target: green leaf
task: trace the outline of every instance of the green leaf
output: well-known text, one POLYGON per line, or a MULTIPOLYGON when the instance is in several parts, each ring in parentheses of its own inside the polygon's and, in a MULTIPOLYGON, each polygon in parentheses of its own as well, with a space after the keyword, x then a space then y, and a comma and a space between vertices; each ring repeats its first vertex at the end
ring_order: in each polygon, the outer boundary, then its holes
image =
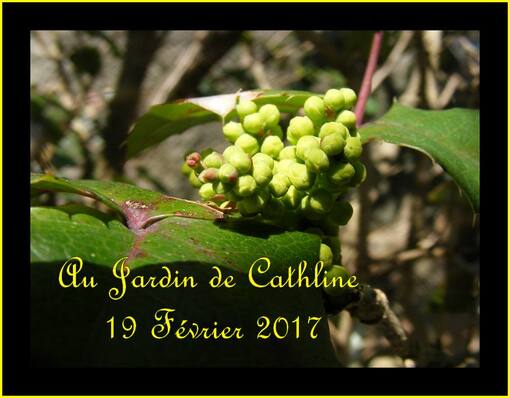
POLYGON ((320 241, 318 236, 297 231, 286 231, 273 226, 239 220, 217 221, 172 216, 157 222, 146 228, 138 229, 129 228, 114 218, 104 214, 94 215, 94 209, 78 206, 67 206, 63 208, 32 207, 31 212, 31 261, 36 262, 62 262, 74 256, 79 256, 85 261, 109 268, 120 258, 128 257, 127 263, 132 270, 152 264, 164 263, 193 262, 224 267, 240 273, 247 273, 252 263, 261 257, 268 257, 272 261, 268 275, 282 274, 289 266, 296 268, 301 260, 313 265, 317 260, 320 241))
POLYGON ((98 200, 118 212, 125 215, 128 221, 136 221, 140 227, 144 226, 168 216, 175 216, 215 220, 224 218, 224 213, 202 203, 177 198, 123 183, 92 180, 70 180, 49 175, 32 173, 31 178, 31 194, 35 195, 45 192, 64 192, 77 194, 98 200))
POLYGON ((135 200, 153 206, 150 211, 159 212, 162 194, 144 190, 125 184, 94 181, 71 181, 50 176, 34 175, 32 179, 33 192, 58 191, 74 193, 98 199, 126 218, 127 226, 115 214, 107 214, 93 208, 74 204, 56 207, 31 207, 31 214, 31 333, 32 363, 36 366, 157 366, 161 367, 226 366, 281 366, 283 361, 286 366, 337 366, 331 346, 321 290, 316 288, 256 288, 248 282, 247 272, 251 264, 260 257, 267 256, 271 261, 271 269, 259 282, 276 275, 285 276, 289 266, 295 271, 299 262, 306 261, 309 265, 306 275, 311 276, 312 267, 318 259, 320 240, 318 236, 297 231, 289 232, 273 226, 236 219, 215 219, 201 204, 174 199, 174 212, 144 227, 139 221, 147 218, 144 208, 125 208, 125 201, 135 200), (241 327, 245 335, 243 340, 179 340, 172 336, 162 340, 152 338, 150 332, 156 321, 153 314, 160 308, 175 308, 176 330, 183 319, 210 328, 216 323, 220 326, 241 327), (112 275, 113 264, 125 257, 130 270, 129 280, 134 277, 158 278, 164 275, 163 266, 168 266, 174 277, 192 276, 198 283, 197 288, 134 288, 129 284, 124 299, 116 301, 109 299, 110 288, 122 286, 112 275), (302 323, 300 340, 290 335, 282 340, 257 340, 257 318, 266 316, 273 320, 284 316, 290 324, 299 315, 302 323), (58 284, 60 267, 71 257, 80 257, 83 261, 83 276, 96 279, 97 288, 63 288, 58 284), (218 266, 225 277, 231 276, 237 284, 234 288, 212 288, 207 284, 214 274, 212 266, 218 266), (130 340, 122 339, 122 318, 132 316, 137 321, 137 331, 130 340), (313 340, 306 336, 310 329, 308 316, 320 316, 322 320, 317 329, 318 338, 313 340), (181 216, 177 204, 188 206, 186 211, 194 212, 194 217, 181 216), (115 317, 115 338, 111 340, 109 320, 115 317))
POLYGON ((252 100, 260 105, 271 103, 275 104, 282 112, 291 113, 296 112, 301 108, 308 97, 315 94, 310 92, 286 90, 258 90, 215 96, 178 100, 171 103, 154 106, 137 121, 126 141, 128 158, 133 157, 145 149, 157 144, 172 135, 179 134, 194 126, 231 118, 236 104, 239 99, 246 100, 252 100))
POLYGON ((479 211, 480 167, 480 139, 479 110, 453 109, 438 111, 423 110, 406 107, 395 103, 388 113, 376 121, 362 126, 359 131, 363 141, 380 140, 395 144, 409 147, 424 153, 441 165, 446 172, 450 174, 464 192, 475 210, 479 211))

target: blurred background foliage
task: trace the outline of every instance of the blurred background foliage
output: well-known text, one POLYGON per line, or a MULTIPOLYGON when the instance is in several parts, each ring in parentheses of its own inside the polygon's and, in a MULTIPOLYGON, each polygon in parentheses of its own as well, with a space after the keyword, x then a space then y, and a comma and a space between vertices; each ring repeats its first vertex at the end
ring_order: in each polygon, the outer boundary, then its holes
MULTIPOLYGON (((222 151, 225 146, 219 123, 196 127, 181 135, 172 137, 134 159, 126 161, 122 145, 134 121, 151 106, 180 98, 215 95, 257 88, 294 89, 324 92, 329 88, 347 86, 358 91, 364 71, 373 32, 321 31, 32 31, 31 38, 31 167, 33 172, 48 172, 70 178, 116 179, 184 198, 199 199, 180 172, 183 155, 189 150, 211 147, 222 151)), ((341 231, 342 252, 345 265, 362 280, 384 290, 411 339, 412 359, 401 360, 377 328, 360 324, 344 312, 330 319, 331 338, 339 359, 344 365, 356 367, 402 367, 425 366, 468 367, 479 366, 479 225, 467 202, 449 176, 422 154, 389 144, 371 143, 364 150, 365 163, 369 165, 367 182, 353 195, 354 217, 341 231)), ((373 93, 366 108, 365 122, 385 114, 394 99, 406 105, 427 109, 444 109, 454 107, 479 108, 479 31, 395 31, 385 32, 377 71, 373 80, 373 93)), ((47 195, 38 200, 45 204, 59 204, 66 196, 47 195)))

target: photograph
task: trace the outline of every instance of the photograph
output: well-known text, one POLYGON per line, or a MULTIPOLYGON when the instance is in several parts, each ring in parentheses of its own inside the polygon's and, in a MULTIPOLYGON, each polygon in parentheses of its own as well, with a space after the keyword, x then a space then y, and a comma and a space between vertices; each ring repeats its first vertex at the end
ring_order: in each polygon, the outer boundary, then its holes
POLYGON ((30 366, 38 368, 152 368, 298 367, 319 368, 480 368, 480 237, 479 214, 480 168, 480 32, 476 30, 171 30, 38 30, 30 31, 30 366))

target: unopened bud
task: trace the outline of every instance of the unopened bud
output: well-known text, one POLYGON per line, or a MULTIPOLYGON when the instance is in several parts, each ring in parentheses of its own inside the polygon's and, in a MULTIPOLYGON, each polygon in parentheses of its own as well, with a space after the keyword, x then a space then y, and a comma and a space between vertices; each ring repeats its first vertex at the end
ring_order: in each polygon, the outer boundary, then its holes
POLYGON ((338 163, 333 163, 327 173, 328 178, 330 182, 336 186, 345 185, 349 183, 355 174, 355 170, 353 166, 349 163, 341 162, 336 162, 338 163))
POLYGON ((209 168, 205 169, 200 173, 198 177, 200 181, 204 183, 211 182, 213 182, 217 180, 219 175, 219 170, 215 168, 209 168))
POLYGON ((341 154, 344 149, 345 145, 345 141, 342 136, 342 134, 338 132, 339 133, 330 134, 322 138, 320 146, 323 151, 329 156, 333 156, 336 155, 341 154))
POLYGON ((238 115, 241 121, 243 121, 246 116, 254 113, 257 112, 257 106, 253 101, 245 100, 244 101, 240 101, 236 108, 238 115))
POLYGON ((320 138, 313 136, 302 136, 298 141, 296 147, 296 156, 300 159, 304 161, 307 159, 307 152, 311 149, 316 149, 320 148, 320 138))
POLYGON ((199 196, 205 201, 211 200, 216 194, 212 183, 205 183, 200 187, 199 192, 199 196))
POLYGON ((344 154, 345 158, 352 162, 360 158, 362 151, 362 145, 361 141, 359 137, 348 137, 344 148, 344 154))
POLYGON ((294 163, 289 168, 289 179, 292 184, 299 190, 305 190, 311 187, 314 183, 315 177, 308 169, 304 164, 294 163))
POLYGON ((311 119, 305 116, 297 116, 290 120, 287 132, 288 137, 290 135, 296 140, 304 136, 310 135, 314 135, 315 133, 314 127, 313 123, 311 119))
POLYGON ((307 168, 312 172, 316 173, 328 170, 330 164, 329 159, 327 155, 323 150, 314 148, 306 152, 306 159, 305 163, 307 168))
POLYGON ((223 162, 223 156, 217 152, 212 152, 203 159, 202 164, 205 168, 215 168, 219 169, 222 166, 223 162))
POLYGON ((350 133, 356 129, 356 116, 353 111, 347 110, 343 110, 338 116, 336 120, 338 122, 342 124, 349 129, 350 133))
POLYGON ((247 197, 255 193, 257 189, 257 184, 254 178, 250 175, 244 175, 239 177, 234 187, 234 193, 240 197, 247 197))
POLYGON ((341 91, 337 89, 329 89, 325 94, 324 98, 324 102, 325 106, 332 110, 336 112, 340 110, 344 107, 345 103, 345 100, 343 95, 341 91))
POLYGON ((264 140, 261 147, 261 152, 273 158, 273 159, 277 159, 280 152, 283 149, 284 145, 280 138, 279 138, 275 136, 269 136, 264 139, 264 140))
POLYGON ((201 156, 198 152, 193 152, 186 157, 186 162, 189 167, 193 169, 197 168, 200 164, 201 156))
POLYGON ((251 171, 252 167, 252 162, 250 156, 243 151, 239 148, 235 146, 227 147, 223 153, 224 159, 229 163, 236 168, 239 174, 245 174, 251 171))
POLYGON ((278 124, 280 120, 280 112, 276 106, 272 104, 267 104, 260 107, 259 112, 263 117, 265 121, 266 126, 270 127, 278 125, 278 124))
POLYGON ((284 195, 287 191, 289 189, 290 183, 289 178, 283 173, 276 173, 272 178, 269 184, 269 188, 272 194, 276 197, 280 197, 284 195))
POLYGON ((353 107, 355 104, 357 100, 357 96, 354 90, 347 88, 343 88, 339 90, 344 99, 344 107, 349 109, 353 107))
POLYGON ((265 121, 263 116, 259 113, 255 113, 248 115, 244 118, 243 122, 243 126, 246 131, 247 132, 251 134, 256 135, 263 131, 265 126, 265 121))
POLYGON ((256 154, 259 150, 259 145, 257 139, 251 135, 247 134, 242 134, 235 142, 235 146, 239 147, 241 149, 246 153, 250 155, 252 155, 256 154))
POLYGON ((306 116, 311 119, 314 123, 319 124, 325 119, 325 114, 324 101, 320 97, 316 96, 311 96, 305 101, 304 106, 304 111, 306 116))
POLYGON ((223 132, 224 136, 230 143, 234 143, 242 134, 246 134, 241 124, 236 122, 231 121, 223 126, 223 132))

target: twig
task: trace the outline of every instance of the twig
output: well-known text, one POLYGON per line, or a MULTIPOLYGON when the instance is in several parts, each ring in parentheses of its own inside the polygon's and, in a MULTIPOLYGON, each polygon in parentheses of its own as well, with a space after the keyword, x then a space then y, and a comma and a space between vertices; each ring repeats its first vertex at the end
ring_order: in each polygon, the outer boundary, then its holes
POLYGON ((165 36, 166 32, 148 31, 128 31, 126 51, 121 71, 116 86, 115 95, 110 104, 108 117, 102 133, 105 142, 104 157, 108 163, 103 173, 117 176, 122 174, 125 158, 125 149, 123 145, 132 122, 136 116, 138 106, 140 99, 141 88, 147 71, 153 59, 165 36))
POLYGON ((368 324, 376 324, 377 326, 388 340, 398 355, 405 357, 410 354, 408 342, 408 338, 399 320, 390 307, 385 293, 378 289, 374 289, 368 285, 362 285, 360 291, 360 300, 348 306, 347 309, 351 314, 362 322, 368 324))
MULTIPOLYGON (((362 160, 367 166, 367 180, 361 186, 358 192, 359 204, 359 218, 357 236, 357 246, 356 271, 361 278, 367 273, 364 267, 369 261, 368 244, 369 222, 371 214, 370 201, 368 193, 373 185, 373 169, 369 161, 369 155, 370 147, 367 145, 363 152, 362 160)), ((367 101, 371 91, 371 86, 372 78, 377 66, 377 60, 382 41, 383 32, 375 32, 367 64, 361 86, 358 99, 355 110, 357 122, 357 126, 361 125, 367 101)))
MULTIPOLYGON (((163 84, 168 90, 165 94, 164 100, 167 102, 194 94, 199 83, 214 65, 224 57, 237 43, 241 37, 243 31, 210 31, 197 34, 198 39, 186 53, 183 60, 163 84)), ((162 98, 158 97, 154 103, 160 103, 162 98)))
POLYGON ((359 92, 358 100, 355 109, 356 118, 358 128, 362 123, 363 117, 366 105, 371 92, 372 78, 376 70, 378 57, 382 41, 383 33, 382 31, 378 31, 374 35, 367 65, 359 92))
POLYGON ((252 43, 245 43, 243 46, 243 58, 242 60, 245 65, 250 71, 259 89, 272 89, 271 85, 265 71, 264 67, 260 61, 256 57, 253 50, 252 43))
POLYGON ((387 59, 383 65, 374 73, 372 81, 372 92, 391 74, 401 59, 402 55, 407 48, 414 34, 414 31, 403 31, 400 36, 397 42, 391 51, 387 59))

